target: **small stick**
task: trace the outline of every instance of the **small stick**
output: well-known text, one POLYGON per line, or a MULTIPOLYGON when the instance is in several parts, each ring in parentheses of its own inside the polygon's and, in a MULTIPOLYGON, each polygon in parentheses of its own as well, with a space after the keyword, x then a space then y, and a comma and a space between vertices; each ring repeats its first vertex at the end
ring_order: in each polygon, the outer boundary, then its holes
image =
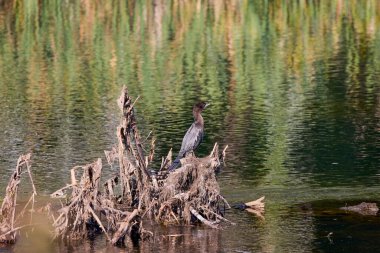
POLYGON ((32 185, 33 191, 33 195, 37 195, 36 189, 34 184, 30 169, 29 159, 30 157, 30 153, 27 158, 29 160, 26 160, 27 170, 29 175, 30 181, 32 185))
POLYGON ((89 205, 88 208, 88 209, 91 213, 97 222, 98 224, 101 228, 105 234, 108 240, 111 241, 111 239, 108 235, 108 234, 105 229, 100 220, 93 210, 89 205))
POLYGON ((38 225, 36 224, 28 224, 26 225, 25 225, 14 228, 11 230, 1 235, 0 234, 0 238, 7 235, 17 231, 26 227, 38 225))
POLYGON ((162 162, 159 172, 167 165, 170 160, 171 162, 172 154, 172 148, 171 148, 168 153, 168 154, 164 160, 162 162))
POLYGON ((159 188, 156 176, 154 175, 150 176, 152 177, 152 181, 153 185, 156 190, 159 188))
POLYGON ((188 235, 192 235, 190 234, 172 234, 170 235, 164 235, 161 237, 178 237, 188 235))
POLYGON ((155 151, 155 143, 156 139, 153 137, 151 142, 151 146, 149 154, 149 162, 152 162, 154 157, 155 151))
POLYGON ((148 139, 152 133, 154 131, 150 131, 148 134, 148 135, 145 139, 145 140, 141 142, 141 144, 145 144, 145 143, 148 139))
POLYGON ((71 185, 77 185, 77 179, 76 181, 75 171, 77 167, 73 167, 75 168, 71 169, 71 185))
POLYGON ((224 197, 220 195, 220 197, 225 204, 226 204, 228 209, 231 209, 231 207, 228 202, 224 197))
POLYGON ((212 151, 210 155, 208 156, 210 157, 214 156, 214 154, 218 148, 218 144, 216 143, 215 143, 212 151))
POLYGON ((126 216, 130 214, 130 212, 123 211, 109 207, 105 206, 106 207, 102 207, 102 209, 111 211, 112 212, 117 213, 121 215, 126 215, 126 216))
POLYGON ((229 146, 227 145, 226 145, 222 152, 223 158, 225 158, 226 154, 226 150, 227 150, 229 146))
POLYGON ((138 95, 138 96, 130 107, 126 114, 129 114, 133 109, 135 104, 140 97, 140 95, 138 95))
POLYGON ((15 221, 16 221, 24 214, 26 209, 32 200, 32 198, 34 195, 33 193, 32 195, 29 199, 27 203, 25 204, 24 208, 20 211, 18 216, 16 217, 15 221))
POLYGON ((68 185, 67 185, 56 191, 51 194, 50 195, 51 198, 64 198, 64 195, 63 190, 65 190, 72 187, 76 185, 77 184, 70 184, 68 185))
POLYGON ((180 223, 176 216, 173 212, 174 211, 170 211, 170 213, 174 218, 178 224, 180 223))
POLYGON ((236 225, 236 223, 232 222, 231 221, 216 213, 212 211, 208 211, 210 212, 216 216, 220 219, 231 224, 232 225, 236 225))
POLYGON ((218 227, 211 222, 206 219, 197 212, 194 208, 190 206, 190 208, 189 209, 192 214, 199 220, 204 224, 212 228, 217 229, 218 227))

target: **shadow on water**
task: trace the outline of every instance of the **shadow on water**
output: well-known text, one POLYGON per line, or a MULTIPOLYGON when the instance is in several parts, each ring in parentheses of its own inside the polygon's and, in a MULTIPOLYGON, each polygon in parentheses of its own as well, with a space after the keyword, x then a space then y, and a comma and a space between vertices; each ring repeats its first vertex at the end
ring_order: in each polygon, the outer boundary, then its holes
MULTIPOLYGON (((242 252, 336 252, 349 250, 345 243, 356 249, 376 250, 378 245, 366 239, 378 236, 377 217, 352 219, 318 214, 305 215, 302 211, 294 211, 293 207, 304 203, 334 209, 333 202, 376 199, 380 192, 379 164, 380 130, 380 2, 376 0, 288 1, 277 0, 207 1, 148 0, 138 1, 72 1, 44 0, 38 1, 0 0, 0 173, 9 175, 20 153, 32 152, 35 183, 40 194, 45 196, 68 182, 68 170, 75 165, 86 164, 103 155, 103 150, 109 150, 116 141, 115 134, 119 111, 115 102, 122 85, 126 84, 134 97, 141 96, 136 106, 138 120, 144 137, 152 130, 157 138, 155 163, 172 147, 177 153, 184 133, 192 122, 191 107, 198 100, 208 101, 212 105, 204 112, 206 137, 196 154, 207 155, 215 141, 229 145, 226 168, 219 176, 222 192, 230 202, 245 202, 265 195, 267 200, 266 219, 261 221, 245 213, 230 211, 228 217, 237 222, 237 226, 220 231, 212 231, 201 228, 157 228, 157 234, 173 233, 186 234, 145 244, 131 251, 150 251, 158 248, 169 251, 202 251, 207 247, 204 240, 211 244, 209 251, 242 252), (327 241, 325 231, 333 231, 333 246, 327 241)), ((107 246, 101 238, 71 247, 57 247, 55 251, 118 251, 107 246)), ((9 177, 0 177, 0 189, 4 189, 9 177)), ((109 168, 105 168, 104 173, 113 174, 109 168)))

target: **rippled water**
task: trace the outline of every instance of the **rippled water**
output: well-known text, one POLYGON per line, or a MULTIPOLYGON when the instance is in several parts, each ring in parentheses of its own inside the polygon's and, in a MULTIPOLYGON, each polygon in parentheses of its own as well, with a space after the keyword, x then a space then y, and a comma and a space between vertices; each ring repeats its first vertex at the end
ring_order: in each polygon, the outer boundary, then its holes
MULTIPOLYGON (((338 207, 363 201, 377 201, 380 191, 380 2, 375 0, 289 1, 178 1, 174 0, 136 1, 29 1, 0 1, 0 109, 0 189, 4 189, 18 156, 27 152, 33 152, 33 170, 38 190, 42 195, 47 195, 68 181, 71 166, 88 163, 99 157, 116 142, 115 131, 119 115, 116 101, 122 85, 126 84, 134 97, 141 96, 136 106, 139 124, 144 136, 153 130, 158 140, 156 162, 172 147, 178 151, 182 137, 192 120, 191 108, 194 101, 205 100, 213 104, 204 113, 206 125, 206 138, 196 154, 205 155, 211 150, 214 142, 229 145, 227 166, 219 176, 222 192, 231 203, 250 200, 266 195, 265 222, 248 214, 233 210, 228 212, 228 218, 236 222, 237 226, 220 231, 197 228, 155 228, 162 239, 134 247, 132 251, 213 252, 344 252, 374 251, 380 247, 377 238, 380 233, 378 217, 365 218, 339 213, 338 207), (164 238, 168 234, 183 234, 178 237, 164 238), (326 236, 333 231, 332 243, 326 236)), ((57 246, 56 251, 96 252, 119 251, 104 244, 104 237, 72 247, 57 246)), ((21 243, 14 249, 23 251, 27 246, 21 243)))

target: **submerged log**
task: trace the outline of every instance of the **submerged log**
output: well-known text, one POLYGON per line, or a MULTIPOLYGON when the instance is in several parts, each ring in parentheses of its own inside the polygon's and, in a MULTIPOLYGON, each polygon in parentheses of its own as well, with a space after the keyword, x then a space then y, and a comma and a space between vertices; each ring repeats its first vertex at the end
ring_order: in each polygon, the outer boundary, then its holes
POLYGON ((340 209, 342 210, 354 212, 358 213, 362 215, 377 215, 379 208, 378 208, 376 203, 369 203, 363 202, 359 204, 358 205, 342 207, 340 209))

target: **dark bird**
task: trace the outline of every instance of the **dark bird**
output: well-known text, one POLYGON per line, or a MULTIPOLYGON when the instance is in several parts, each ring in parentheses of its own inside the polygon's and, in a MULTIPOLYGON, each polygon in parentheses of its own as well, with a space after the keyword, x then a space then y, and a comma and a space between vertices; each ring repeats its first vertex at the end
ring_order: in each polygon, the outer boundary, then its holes
POLYGON ((171 171, 175 170, 179 166, 181 158, 185 157, 187 153, 192 152, 199 146, 203 139, 204 133, 204 121, 201 112, 210 104, 203 102, 199 102, 193 106, 193 113, 194 121, 186 133, 182 141, 181 148, 177 157, 170 166, 168 170, 171 171))

